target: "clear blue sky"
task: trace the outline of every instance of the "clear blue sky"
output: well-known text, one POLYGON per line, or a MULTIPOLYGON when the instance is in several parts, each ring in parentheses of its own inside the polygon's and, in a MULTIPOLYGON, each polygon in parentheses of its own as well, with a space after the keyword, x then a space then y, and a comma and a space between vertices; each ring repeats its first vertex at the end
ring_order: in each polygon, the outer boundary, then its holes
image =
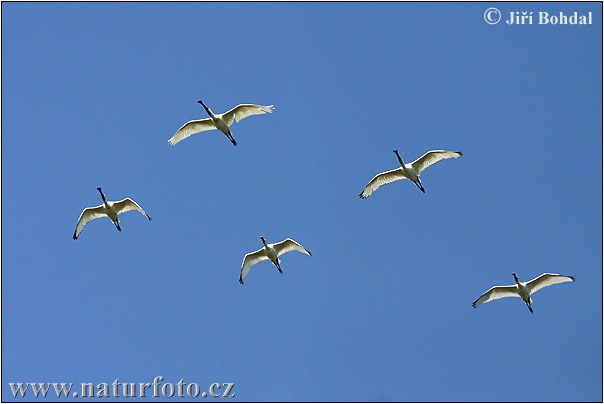
POLYGON ((356 3, 95 3, 33 3, 2 3, 2 400, 14 399, 8 383, 49 382, 94 383, 151 383, 157 375, 166 383, 197 383, 205 393, 213 382, 234 383, 235 397, 217 401, 602 401, 602 5, 598 3, 356 3), (275 104, 274 114, 247 118, 231 127, 239 146, 235 147, 218 131, 193 136, 172 147, 166 142, 185 121, 206 117, 198 98, 219 113, 241 103, 275 104), (423 173, 424 195, 408 180, 385 186, 363 201, 357 196, 374 174, 397 167, 395 147, 408 162, 433 149, 463 150, 463 158, 439 163, 423 173), (470 304, 491 286, 513 284, 512 271, 525 281, 547 271, 576 276, 576 282, 546 288, 535 295, 532 316, 520 299, 503 299, 473 309, 470 304), (593 12, 593 26, 562 26, 487 24, 482 14, 495 5, 506 19, 511 11, 593 12), (150 222, 136 212, 123 214, 121 234, 106 218, 89 223, 77 241, 71 239, 81 209, 100 204, 99 185, 111 201, 131 196, 154 219, 150 222), (237 282, 244 254, 261 248, 261 234, 271 243, 291 236, 314 254, 310 257, 294 252, 284 255, 281 274, 267 261, 254 266, 243 286, 237 282))

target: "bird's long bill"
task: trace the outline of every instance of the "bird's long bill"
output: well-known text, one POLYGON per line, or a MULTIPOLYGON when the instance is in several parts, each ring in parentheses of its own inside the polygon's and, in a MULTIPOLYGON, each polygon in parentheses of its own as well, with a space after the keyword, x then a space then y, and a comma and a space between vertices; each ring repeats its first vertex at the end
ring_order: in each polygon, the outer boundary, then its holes
POLYGON ((198 100, 198 103, 202 105, 202 106, 206 111, 209 116, 212 117, 213 114, 212 113, 210 109, 200 100, 198 100))
POLYGON ((101 188, 100 187, 96 189, 99 191, 99 192, 104 202, 105 201, 106 201, 105 195, 103 193, 101 188))

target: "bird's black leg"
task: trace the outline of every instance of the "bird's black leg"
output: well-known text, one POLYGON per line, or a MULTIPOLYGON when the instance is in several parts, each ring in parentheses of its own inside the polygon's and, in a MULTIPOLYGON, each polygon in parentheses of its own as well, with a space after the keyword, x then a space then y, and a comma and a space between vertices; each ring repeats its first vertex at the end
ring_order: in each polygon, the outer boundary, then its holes
POLYGON ((227 138, 231 141, 231 142, 235 147, 237 144, 237 143, 233 137, 232 133, 229 127, 228 132, 229 133, 226 133, 227 138))

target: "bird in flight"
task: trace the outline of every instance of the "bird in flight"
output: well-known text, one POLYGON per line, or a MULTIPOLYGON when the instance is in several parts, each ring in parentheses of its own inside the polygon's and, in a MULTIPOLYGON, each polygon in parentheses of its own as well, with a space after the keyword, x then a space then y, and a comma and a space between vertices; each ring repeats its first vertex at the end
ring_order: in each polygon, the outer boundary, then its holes
POLYGON ((240 104, 225 113, 216 115, 201 100, 197 102, 201 104, 209 116, 208 118, 197 120, 192 120, 184 124, 168 141, 172 146, 193 134, 209 130, 217 129, 225 134, 235 147, 237 143, 233 137, 230 127, 232 124, 252 115, 258 115, 273 112, 273 106, 265 106, 253 104, 240 104))
POLYGON ((442 160, 452 158, 460 158, 463 154, 461 151, 455 152, 440 150, 429 151, 421 157, 409 164, 405 164, 403 160, 400 156, 397 150, 393 150, 399 161, 401 167, 388 171, 377 174, 367 185, 363 191, 358 195, 363 199, 367 198, 376 190, 382 186, 398 180, 408 179, 418 186, 421 191, 425 193, 423 186, 419 177, 421 172, 428 167, 442 160))
POLYGON ((282 272, 279 256, 288 252, 295 250, 311 256, 312 254, 301 245, 292 239, 288 238, 280 242, 273 244, 268 244, 263 236, 260 236, 264 246, 259 250, 245 255, 243 261, 239 281, 242 285, 246 277, 253 266, 262 261, 269 259, 276 267, 281 274, 282 272))
POLYGON ((128 198, 115 202, 108 202, 100 187, 96 189, 100 192, 104 204, 98 206, 85 208, 82 212, 78 220, 76 228, 73 235, 73 240, 77 239, 86 224, 91 221, 105 216, 109 217, 116 227, 118 231, 121 231, 120 222, 118 216, 121 213, 133 210, 137 210, 150 220, 152 220, 137 203, 133 199, 128 198))
POLYGON ((494 286, 472 303, 472 307, 476 308, 480 304, 507 297, 521 297, 524 301, 531 313, 533 313, 531 295, 541 289, 545 287, 560 283, 569 282, 574 282, 575 278, 572 276, 568 276, 556 274, 545 273, 527 282, 520 282, 516 274, 512 273, 515 281, 515 285, 505 286, 494 286))

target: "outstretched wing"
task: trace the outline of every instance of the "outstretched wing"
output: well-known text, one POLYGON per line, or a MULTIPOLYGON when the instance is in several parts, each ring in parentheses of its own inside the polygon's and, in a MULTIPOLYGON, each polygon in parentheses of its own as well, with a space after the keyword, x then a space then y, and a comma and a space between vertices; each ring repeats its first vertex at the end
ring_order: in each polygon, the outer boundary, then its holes
POLYGON ((425 169, 430 166, 442 160, 452 158, 459 158, 464 154, 460 151, 458 152, 454 152, 442 150, 432 150, 434 151, 429 151, 419 158, 410 164, 418 175, 425 169))
POLYGON ((471 304, 474 308, 483 303, 486 303, 498 299, 509 297, 519 297, 521 296, 517 293, 517 289, 515 285, 509 286, 495 286, 490 289, 486 292, 478 299, 471 304))
POLYGON ((268 257, 265 253, 263 248, 259 250, 251 253, 246 254, 243 259, 239 282, 243 284, 245 278, 253 266, 260 262, 268 259, 268 257))
POLYGON ((292 239, 288 238, 280 242, 272 245, 277 253, 277 257, 290 251, 294 251, 295 250, 311 256, 312 254, 301 245, 292 239))
POLYGON ((101 217, 106 216, 104 205, 94 207, 90 207, 83 210, 79 218, 73 235, 73 239, 76 240, 86 224, 91 221, 101 217))
POLYGON ((526 283, 527 288, 529 289, 529 293, 532 294, 545 287, 556 284, 560 283, 569 282, 574 282, 575 278, 571 276, 567 276, 556 274, 545 273, 526 283))
POLYGON ((273 112, 273 106, 266 106, 251 104, 240 104, 223 114, 222 113, 222 117, 227 125, 230 126, 233 124, 233 121, 238 122, 243 119, 249 116, 254 115, 258 115, 273 112))
POLYGON ((197 120, 193 120, 186 123, 167 141, 172 145, 174 145, 184 139, 194 134, 208 130, 217 129, 210 117, 205 119, 197 120))
POLYGON ((376 190, 380 187, 395 181, 408 178, 403 174, 402 168, 398 168, 389 171, 377 174, 367 185, 359 196, 363 199, 368 197, 376 190))
POLYGON ((137 210, 140 212, 150 220, 151 220, 151 217, 147 215, 141 207, 133 200, 129 198, 125 198, 125 199, 115 202, 112 204, 118 214, 129 211, 133 210, 137 210))

